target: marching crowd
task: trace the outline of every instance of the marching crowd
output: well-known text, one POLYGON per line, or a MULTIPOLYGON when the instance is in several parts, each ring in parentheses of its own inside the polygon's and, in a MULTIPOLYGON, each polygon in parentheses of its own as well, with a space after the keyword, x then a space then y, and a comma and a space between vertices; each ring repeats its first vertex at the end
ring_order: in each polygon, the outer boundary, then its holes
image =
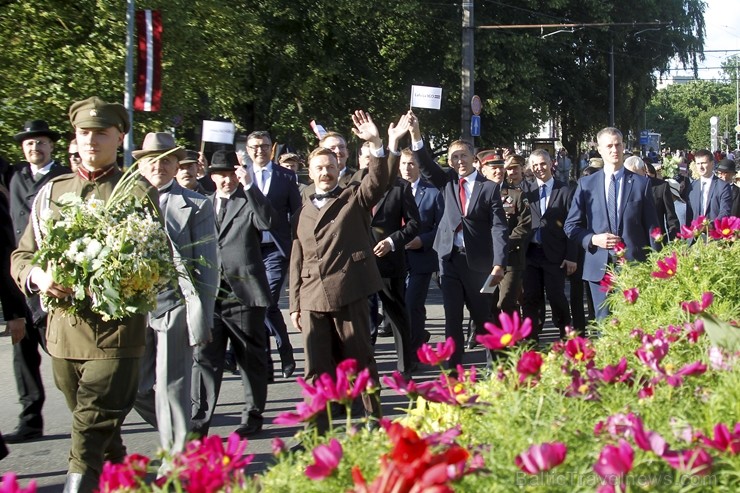
MULTIPOLYGON (((174 263, 188 272, 158 295, 154 312, 109 321, 90 311, 71 314, 55 309, 46 314, 39 295, 63 299, 71 294, 71 287, 58 284, 48 267, 33 263, 40 236, 33 229, 40 196, 51 210, 64 193, 107 200, 122 176, 116 156, 130 125, 124 106, 92 97, 72 104, 68 115, 75 134, 65 164, 53 159, 54 144, 62 137, 42 120, 30 121, 15 137, 27 161, 0 169, 0 213, 2 217, 2 308, 13 345, 15 373, 22 410, 18 426, 4 441, 13 443, 42 437, 44 389, 40 373, 41 349, 50 354, 55 382, 73 414, 71 450, 65 492, 94 491, 105 460, 116 462, 126 457, 120 427, 132 408, 159 431, 162 448, 172 453, 182 450, 188 436, 207 436, 230 356, 242 375, 244 409, 237 433, 244 438, 261 433, 269 383, 275 378, 270 339, 275 339, 282 378, 290 378, 297 369, 286 322, 277 304, 288 280, 290 324, 303 335, 306 380, 334 371, 338 363, 351 357, 379 383, 373 348, 377 336, 394 336, 398 372, 411 379, 420 366, 415 352, 431 336, 425 329, 425 300, 433 278, 442 291, 445 334, 456 342, 449 369, 463 362, 464 350, 476 348, 476 336, 502 312, 532 318, 531 344, 537 343, 546 319, 546 301, 562 338, 568 326, 583 333, 590 320, 601 320, 609 314, 600 282, 619 254, 638 262, 697 217, 740 216, 740 188, 734 185, 735 162, 701 149, 692 154, 697 176, 660 177, 653 162, 626 154, 620 130, 608 126, 597 134, 597 152, 573 174, 567 153, 534 149, 526 158, 504 149, 476 151, 468 140, 449 144, 444 168, 433 159, 416 115, 409 110, 382 135, 370 115, 358 110, 352 115, 354 135, 361 141, 357 170, 350 169, 347 139, 337 132, 326 133, 306 159, 310 183, 301 182, 301 156, 289 152, 276 157, 270 134, 257 130, 246 136, 246 156, 233 151, 216 151, 208 163, 203 154, 178 148, 172 134, 157 132, 147 134, 140 149, 133 152, 143 176, 138 193, 151 197, 172 246, 174 263), (467 308, 470 324, 463 325, 467 308)), ((378 396, 363 396, 365 415, 380 418, 378 396)))

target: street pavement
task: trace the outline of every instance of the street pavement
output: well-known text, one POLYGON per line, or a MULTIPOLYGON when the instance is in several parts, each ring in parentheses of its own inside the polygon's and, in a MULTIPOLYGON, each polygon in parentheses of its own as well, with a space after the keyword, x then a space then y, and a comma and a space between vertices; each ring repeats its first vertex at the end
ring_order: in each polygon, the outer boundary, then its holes
MULTIPOLYGON (((44 355, 42 369, 46 392, 46 400, 43 413, 45 422, 43 439, 19 444, 9 444, 10 454, 0 462, 0 474, 15 472, 21 485, 25 487, 31 479, 36 481, 40 493, 61 492, 65 480, 70 439, 71 415, 60 391, 54 386, 49 355, 44 355)), ((249 475, 261 472, 269 466, 272 457, 271 440, 279 436, 290 446, 296 442, 291 439, 298 428, 272 424, 272 419, 280 413, 293 410, 301 399, 300 388, 295 379, 302 374, 305 362, 300 333, 292 331, 290 335, 298 367, 292 378, 284 379, 276 371, 276 383, 269 385, 264 429, 260 434, 249 440, 247 452, 256 455, 247 470, 249 475)), ((8 434, 15 428, 20 410, 13 373, 12 348, 9 335, 0 338, 0 431, 8 434)), ((242 406, 242 390, 239 376, 226 373, 211 428, 211 433, 226 437, 239 426, 242 406)), ((123 439, 129 453, 137 453, 155 458, 159 441, 156 431, 133 410, 122 425, 123 439)), ((433 282, 427 302, 427 328, 432 334, 431 343, 444 341, 444 319, 440 293, 433 282)), ((396 354, 392 338, 379 338, 376 347, 376 357, 381 377, 392 373, 396 366, 396 354)), ((386 389, 381 396, 384 415, 388 417, 397 416, 407 404, 406 399, 386 389)), ((480 347, 465 354, 465 364, 485 365, 485 351, 480 347)), ((436 369, 425 367, 415 378, 433 378, 437 373, 436 369)), ((290 326, 285 300, 282 299, 283 315, 290 326)), ((551 325, 545 336, 551 337, 556 334, 551 325)), ((273 357, 279 369, 279 357, 274 349, 273 357)), ((5 331, 4 323, 0 322, 0 333, 5 331)))

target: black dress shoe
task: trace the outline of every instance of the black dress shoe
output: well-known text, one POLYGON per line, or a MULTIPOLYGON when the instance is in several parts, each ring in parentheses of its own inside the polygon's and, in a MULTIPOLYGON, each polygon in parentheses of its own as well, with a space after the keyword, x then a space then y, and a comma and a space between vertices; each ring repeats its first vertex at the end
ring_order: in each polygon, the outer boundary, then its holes
POLYGON ((377 335, 379 337, 392 337, 393 335, 393 331, 388 327, 381 326, 378 330, 377 335))
POLYGON ((38 428, 30 427, 26 425, 20 425, 16 430, 7 435, 4 435, 3 437, 6 443, 19 443, 36 439, 43 437, 43 428, 38 428))
POLYGON ((283 378, 288 378, 292 376, 296 369, 296 364, 295 362, 291 362, 284 365, 283 364, 282 370, 282 374, 283 378))
POLYGON ((477 334, 475 332, 471 332, 467 340, 466 347, 470 350, 474 349, 478 344, 477 340, 476 339, 477 334))
POLYGON ((424 333, 424 343, 428 343, 431 338, 431 334, 429 331, 425 330, 424 333))
POLYGON ((262 431, 262 424, 251 423, 253 424, 242 425, 234 431, 242 438, 245 438, 254 436, 262 431))

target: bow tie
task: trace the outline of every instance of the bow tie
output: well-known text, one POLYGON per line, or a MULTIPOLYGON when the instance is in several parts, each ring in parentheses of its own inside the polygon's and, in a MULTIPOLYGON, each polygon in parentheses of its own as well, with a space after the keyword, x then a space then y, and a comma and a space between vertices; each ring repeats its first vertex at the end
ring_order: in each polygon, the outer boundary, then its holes
POLYGON ((78 167, 77 172, 78 176, 87 181, 96 182, 107 176, 113 172, 117 167, 115 164, 103 169, 99 169, 92 171, 88 170, 82 166, 78 167))
POLYGON ((312 199, 321 200, 331 198, 335 198, 339 196, 341 192, 341 187, 337 186, 332 190, 328 192, 321 194, 317 193, 312 195, 312 199))

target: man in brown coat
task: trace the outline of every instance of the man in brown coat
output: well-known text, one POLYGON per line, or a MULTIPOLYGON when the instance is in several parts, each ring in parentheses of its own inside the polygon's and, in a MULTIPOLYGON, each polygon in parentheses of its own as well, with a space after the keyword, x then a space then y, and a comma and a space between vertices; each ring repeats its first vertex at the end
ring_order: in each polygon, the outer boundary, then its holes
MULTIPOLYGON (((305 203, 293 222, 293 243, 290 264, 290 313, 293 326, 303 333, 306 362, 305 377, 309 382, 323 373, 334 373, 337 364, 348 358, 356 359, 359 369, 369 368, 373 380, 378 384, 379 379, 370 339, 368 296, 381 290, 383 285, 372 248, 370 236, 371 209, 381 199, 386 191, 391 171, 384 154, 378 131, 370 116, 359 110, 353 116, 356 136, 371 142, 372 157, 367 175, 360 181, 343 188, 338 184, 339 170, 337 158, 333 152, 324 148, 315 149, 308 157, 309 172, 317 191, 305 203)), ((365 412, 377 418, 381 415, 379 401, 364 394, 363 401, 365 412)), ((397 141, 392 137, 389 147, 391 151, 395 151, 397 141)))

